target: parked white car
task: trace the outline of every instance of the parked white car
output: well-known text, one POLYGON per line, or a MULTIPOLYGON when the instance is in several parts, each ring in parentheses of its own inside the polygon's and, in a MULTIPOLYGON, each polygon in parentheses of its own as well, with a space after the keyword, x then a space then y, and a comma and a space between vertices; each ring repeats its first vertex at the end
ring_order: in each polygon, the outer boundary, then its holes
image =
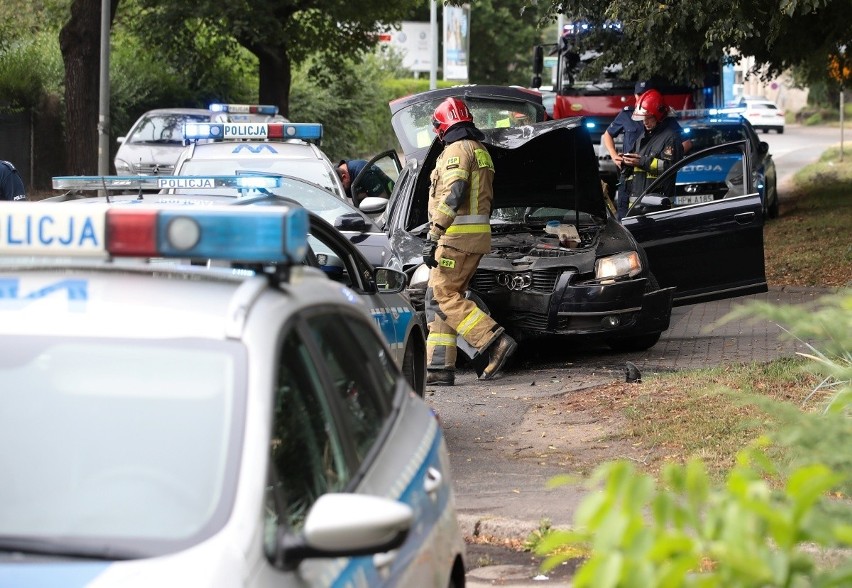
POLYGON ((744 98, 739 102, 739 106, 745 108, 743 115, 751 124, 757 130, 762 130, 765 134, 772 130, 780 134, 784 132, 785 124, 785 112, 781 109, 771 100, 759 98, 744 98))

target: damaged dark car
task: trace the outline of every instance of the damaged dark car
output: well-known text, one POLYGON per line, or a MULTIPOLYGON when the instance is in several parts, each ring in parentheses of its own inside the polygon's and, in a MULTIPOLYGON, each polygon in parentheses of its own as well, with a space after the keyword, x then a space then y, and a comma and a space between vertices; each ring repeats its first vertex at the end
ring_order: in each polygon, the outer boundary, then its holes
MULTIPOLYGON (((668 171, 632 204, 627 217, 619 224, 601 182, 595 152, 582 118, 546 121, 540 97, 518 88, 467 86, 420 93, 391 103, 393 125, 405 153, 405 162, 388 205, 379 219, 410 277, 409 292, 415 307, 422 308, 428 271, 421 258, 422 243, 428 232, 427 206, 431 172, 443 146, 431 134, 431 111, 449 94, 465 99, 477 125, 483 132, 496 169, 491 219, 492 251, 482 258, 468 294, 518 340, 551 336, 594 338, 619 351, 642 350, 654 345, 669 325, 672 306, 767 291, 763 260, 763 221, 761 199, 748 177, 731 178, 730 198, 684 207, 673 207, 666 188, 674 183, 677 168, 668 171)), ((746 140, 698 152, 683 160, 682 165, 725 153, 741 157, 747 170, 750 153, 746 140)))

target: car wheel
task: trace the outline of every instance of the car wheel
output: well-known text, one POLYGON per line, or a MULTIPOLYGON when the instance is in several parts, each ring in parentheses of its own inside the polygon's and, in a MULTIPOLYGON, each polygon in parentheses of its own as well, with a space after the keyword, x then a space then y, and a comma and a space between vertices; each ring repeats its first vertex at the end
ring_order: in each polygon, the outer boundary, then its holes
POLYGON ((630 352, 643 351, 652 347, 658 342, 661 337, 662 333, 654 333, 644 335, 609 339, 606 341, 608 346, 615 351, 622 352, 630 352))
POLYGON ((784 128, 780 128, 776 129, 778 134, 783 134, 784 132, 784 128))
POLYGON ((426 358, 425 349, 416 341, 412 339, 407 344, 404 352, 402 364, 402 372, 408 383, 418 396, 424 397, 425 393, 425 384, 426 358))
POLYGON ((779 214, 779 203, 777 191, 776 187, 772 185, 771 195, 771 199, 768 206, 767 210, 767 214, 768 218, 773 219, 777 218, 779 214))

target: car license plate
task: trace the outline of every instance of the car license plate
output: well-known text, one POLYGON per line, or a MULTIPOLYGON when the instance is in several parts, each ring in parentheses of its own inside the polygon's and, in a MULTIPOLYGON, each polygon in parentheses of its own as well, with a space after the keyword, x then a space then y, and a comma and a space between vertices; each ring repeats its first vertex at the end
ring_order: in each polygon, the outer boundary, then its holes
POLYGON ((674 200, 674 205, 683 205, 703 203, 710 202, 714 199, 712 194, 701 194, 697 195, 692 195, 676 196, 674 200))

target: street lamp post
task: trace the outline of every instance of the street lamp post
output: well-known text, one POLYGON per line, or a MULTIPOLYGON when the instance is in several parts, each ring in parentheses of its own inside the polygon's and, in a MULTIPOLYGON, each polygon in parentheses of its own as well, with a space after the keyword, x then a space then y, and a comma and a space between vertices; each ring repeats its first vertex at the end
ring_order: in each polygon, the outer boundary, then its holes
POLYGON ((110 105, 109 66, 110 4, 110 0, 101 0, 100 60, 99 105, 98 130, 98 174, 103 176, 109 174, 109 143, 110 121, 109 113, 110 105))

